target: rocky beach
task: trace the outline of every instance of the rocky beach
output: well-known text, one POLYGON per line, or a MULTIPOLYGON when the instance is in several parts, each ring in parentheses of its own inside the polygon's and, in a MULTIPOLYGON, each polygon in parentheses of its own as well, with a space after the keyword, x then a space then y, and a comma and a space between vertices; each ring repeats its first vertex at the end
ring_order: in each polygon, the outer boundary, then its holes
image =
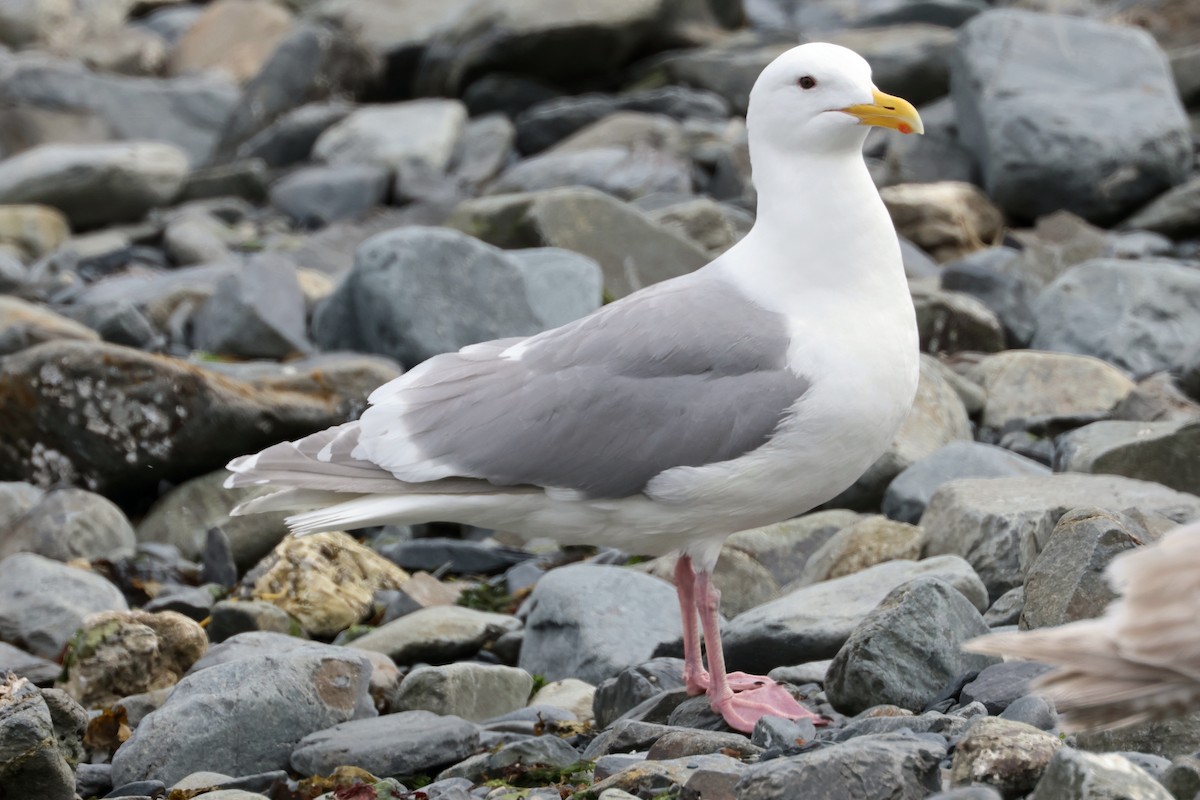
POLYGON ((0 0, 0 800, 471 800, 1194 800, 1200 793, 1200 712, 1109 731, 1063 731, 1054 705, 1029 687, 1046 666, 963 652, 963 642, 991 631, 1041 628, 1099 616, 1116 595, 1102 571, 1116 557, 1200 516, 1200 8, 1191 0, 442 0, 0 0), (919 106, 925 136, 872 130, 865 157, 900 237, 923 350, 916 403, 890 448, 850 489, 810 514, 731 536, 716 569, 729 667, 770 674, 827 724, 765 718, 745 736, 684 690, 681 626, 669 559, 441 522, 289 537, 280 512, 233 517, 230 509, 266 490, 223 488, 228 460, 359 417, 373 389, 441 352, 558 327, 645 286, 695 270, 740 241, 756 220, 745 121, 749 86, 774 57, 803 41, 835 41, 864 55, 879 87, 919 106))

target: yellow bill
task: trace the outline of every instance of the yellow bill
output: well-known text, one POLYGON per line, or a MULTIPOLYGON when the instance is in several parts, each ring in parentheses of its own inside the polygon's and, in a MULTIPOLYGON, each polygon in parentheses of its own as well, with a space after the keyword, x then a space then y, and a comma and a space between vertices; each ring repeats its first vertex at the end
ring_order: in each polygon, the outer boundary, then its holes
POLYGON ((852 105, 838 110, 858 118, 862 124, 890 128, 905 134, 913 133, 920 134, 924 133, 924 127, 919 115, 914 106, 904 99, 883 93, 877 89, 873 89, 873 103, 852 105))

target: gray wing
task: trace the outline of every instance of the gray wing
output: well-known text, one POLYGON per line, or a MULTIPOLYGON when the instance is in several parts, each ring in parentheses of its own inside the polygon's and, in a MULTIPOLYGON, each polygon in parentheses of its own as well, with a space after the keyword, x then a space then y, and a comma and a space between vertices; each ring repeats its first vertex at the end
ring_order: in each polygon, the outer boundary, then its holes
POLYGON ((636 495, 656 475, 673 467, 702 465, 736 458, 765 444, 785 413, 807 389, 807 381, 787 369, 788 332, 784 318, 755 304, 724 282, 690 276, 634 294, 578 321, 521 342, 519 357, 508 350, 512 342, 487 343, 436 357, 377 391, 363 417, 352 457, 378 465, 403 482, 420 482, 472 477, 499 486, 527 485, 573 490, 593 499, 636 495))

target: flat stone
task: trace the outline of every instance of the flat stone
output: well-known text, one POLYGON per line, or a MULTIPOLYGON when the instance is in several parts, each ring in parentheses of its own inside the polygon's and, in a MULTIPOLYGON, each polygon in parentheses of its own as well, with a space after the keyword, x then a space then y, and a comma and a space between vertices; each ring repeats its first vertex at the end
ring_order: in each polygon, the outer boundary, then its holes
POLYGON ((998 715, 1005 711, 1012 702, 1030 695, 1030 681, 1049 669, 1048 665, 1024 661, 1009 661, 984 667, 975 678, 963 686, 959 694, 960 704, 967 705, 974 702, 982 702, 990 715, 998 715))
POLYGON ((1022 797, 1029 793, 1038 783, 1052 758, 1064 744, 1059 738, 1022 723, 990 717, 980 717, 973 721, 955 747, 950 776, 951 785, 967 785, 984 784, 994 786, 1006 797, 1022 797))
POLYGON ((359 108, 323 132, 314 143, 313 155, 318 159, 332 165, 365 164, 395 168, 401 167, 408 161, 418 161, 438 171, 446 170, 466 123, 466 110, 458 100, 423 99, 400 103, 359 108))
POLYGON ((427 773, 438 767, 458 761, 474 753, 479 743, 479 726, 453 716, 442 716, 426 711, 416 710, 345 722, 311 733, 300 740, 291 755, 290 767, 303 775, 328 775, 340 766, 355 766, 374 775, 407 775, 427 773))
POLYGON ((519 661, 520 668, 551 680, 573 677, 596 684, 650 658, 658 644, 674 640, 680 635, 679 608, 673 587, 667 582, 618 567, 584 564, 562 567, 549 571, 537 584, 527 603, 526 634, 519 661), (626 624, 635 617, 637 624, 626 624))
POLYGON ((978 610, 986 609, 986 592, 975 573, 962 558, 928 558, 922 561, 889 561, 850 575, 793 590, 786 586, 782 598, 746 612, 731 620, 722 635, 730 668, 764 673, 778 666, 834 656, 865 617, 896 587, 910 580, 924 576, 943 578, 965 595, 978 610))
POLYGON ((743 734, 690 729, 670 730, 656 740, 647 753, 647 760, 667 760, 719 752, 745 758, 761 753, 763 748, 751 743, 743 734))
POLYGON ((0 639, 44 658, 56 659, 85 617, 93 613, 111 610, 125 611, 128 607, 125 598, 117 587, 97 574, 60 563, 32 553, 17 553, 0 561, 0 639))
POLYGON ((1057 468, 1062 471, 1113 474, 1159 483, 1181 491, 1200 494, 1200 467, 1190 455, 1200 443, 1200 420, 1151 422, 1106 420, 1093 423, 1065 434, 1057 440, 1055 459, 1057 468))
POLYGON ((843 742, 866 736, 903 733, 914 734, 937 734, 949 740, 956 739, 972 720, 958 715, 948 714, 930 710, 915 716, 889 706, 880 706, 877 710, 888 709, 889 714, 870 717, 874 710, 869 710, 849 721, 842 728, 823 730, 818 733, 818 739, 836 742, 843 742))
POLYGON ((955 480, 943 485, 933 496, 921 522, 927 536, 926 555, 957 554, 969 561, 988 588, 992 601, 1024 581, 1027 571, 1043 548, 1059 519, 1072 508, 1091 507, 1114 510, 1137 508, 1145 513, 1156 512, 1181 521, 1200 515, 1200 499, 1155 484, 1121 477, 1065 474, 1051 476, 955 480))
POLYGON ((979 610, 956 589, 943 580, 927 576, 905 583, 895 589, 863 619, 834 658, 827 675, 825 688, 831 702, 843 713, 857 713, 876 705, 886 703, 917 712, 924 708, 959 675, 996 663, 996 658, 982 658, 963 653, 959 647, 964 641, 989 632, 979 610), (935 630, 928 624, 931 619, 939 620, 935 630))
POLYGON ((524 193, 544 191, 562 187, 586 186, 625 200, 631 200, 658 192, 690 193, 692 183, 689 164, 672 154, 649 148, 627 149, 619 145, 578 150, 552 150, 516 163, 503 172, 487 189, 487 194, 524 193))
POLYGON ((1121 229, 1150 231, 1168 235, 1177 238, 1183 238, 1195 235, 1200 229, 1200 178, 1192 178, 1161 194, 1121 223, 1121 229))
POLYGON ((670 790, 674 787, 686 787, 700 776, 711 777, 715 775, 725 777, 719 784, 725 795, 730 796, 733 786, 747 769, 742 762, 720 753, 715 753, 661 761, 646 760, 628 767, 594 784, 590 790, 601 793, 616 788, 640 796, 652 796, 670 790))
POLYGON ((915 560, 920 557, 925 535, 916 526, 894 521, 879 515, 865 517, 840 530, 810 557, 800 578, 792 586, 806 585, 851 574, 883 562, 895 560, 915 560))
POLYGON ((11 672, 21 677, 28 679, 31 683, 41 686, 51 686, 59 676, 62 670, 61 666, 48 659, 34 655, 4 642, 0 642, 0 674, 11 672))
POLYGON ((1031 800, 1078 800, 1106 798, 1136 797, 1151 800, 1171 800, 1171 794, 1144 771, 1117 753, 1095 754, 1069 748, 1061 748, 1051 758, 1034 792, 1030 796, 1031 800))
POLYGON ((356 219, 364 216, 372 209, 383 204, 387 198, 392 175, 387 167, 370 164, 349 164, 337 166, 317 166, 301 168, 288 174, 271 186, 270 193, 271 204, 303 227, 320 227, 341 219, 356 219))
POLYGON ((408 570, 428 570, 460 575, 492 575, 503 571, 512 566, 533 559, 534 555, 528 551, 498 546, 493 543, 479 542, 441 537, 430 537, 409 540, 381 547, 380 552, 393 562, 408 570))
POLYGON ((437 667, 420 667, 409 673, 400 685, 395 702, 398 710, 428 710, 443 716, 454 716, 473 721, 487 720, 523 707, 528 702, 533 685, 533 677, 523 670, 505 666, 461 662, 437 667))
POLYGON ((448 663, 475 653, 486 644, 493 641, 505 632, 521 628, 520 622, 510 616, 478 611, 460 606, 435 606, 419 610, 388 623, 354 640, 351 647, 385 653, 401 666, 419 662, 448 663))

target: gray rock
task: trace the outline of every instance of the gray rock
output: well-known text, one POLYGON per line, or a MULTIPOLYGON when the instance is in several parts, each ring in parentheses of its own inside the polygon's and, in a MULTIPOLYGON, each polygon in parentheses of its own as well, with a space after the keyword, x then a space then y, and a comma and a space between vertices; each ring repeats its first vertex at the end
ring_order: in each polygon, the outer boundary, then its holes
POLYGON ((189 202, 227 198, 239 198, 256 204, 261 203, 267 198, 267 191, 270 178, 269 169, 265 162, 258 158, 247 158, 228 163, 201 167, 190 173, 180 194, 180 200, 189 202))
POLYGON ((956 480, 943 485, 934 495, 921 521, 928 537, 925 555, 958 554, 970 562, 987 587, 992 601, 1024 581, 1025 573, 1043 548, 1059 519, 1070 509, 1086 506, 1117 510, 1135 507, 1145 512, 1156 512, 1181 521, 1200 515, 1200 499, 1154 484, 1120 477, 1074 475, 956 480))
POLYGON ((959 694, 959 701, 963 706, 975 702, 982 702, 990 715, 998 715, 1005 711, 1011 703, 1023 697, 1030 696, 1030 681, 1046 671, 1050 667, 1035 662, 1012 661, 991 665, 982 669, 976 677, 963 686, 959 694))
POLYGON ((1174 262, 1134 262, 1100 259, 1074 266, 1042 291, 1034 305, 1038 328, 1031 345, 1038 349, 1094 355, 1138 375, 1181 366, 1195 339, 1186 332, 1200 327, 1200 271, 1174 262))
POLYGON ((1151 231, 1179 238, 1184 238, 1196 235, 1200 230, 1200 178, 1192 178, 1158 196, 1123 222, 1119 227, 1129 230, 1151 231))
POLYGON ((359 218, 386 201, 391 175, 389 168, 370 164, 348 164, 339 166, 318 166, 302 168, 287 175, 272 186, 270 192, 271 204, 301 225, 307 227, 320 227, 337 220, 359 218))
POLYGON ((505 570, 515 564, 526 562, 534 558, 533 553, 517 548, 503 547, 491 542, 480 542, 442 537, 425 537, 376 547, 381 554, 406 570, 435 572, 459 575, 493 575, 505 570))
POLYGON ((96 142, 108 139, 162 142, 182 149, 192 167, 208 162, 217 139, 239 100, 239 90, 233 83, 220 76, 152 79, 100 74, 87 69, 81 64, 35 52, 19 54, 0 63, 0 102, 6 109, 5 122, 0 123, 0 141, 7 141, 18 135, 25 146, 56 142, 79 142, 82 135, 96 142))
POLYGON ((537 247, 505 251, 523 274, 532 311, 542 326, 549 329, 583 317, 600 307, 603 289, 603 273, 599 265, 591 258, 565 249, 554 247, 537 247))
POLYGON ((35 655, 55 660, 85 617, 92 613, 109 610, 126 610, 128 606, 120 590, 99 575, 30 553, 19 553, 0 560, 0 639, 20 647, 35 655))
POLYGON ((854 0, 813 6, 800 0, 749 0, 746 5, 747 16, 755 27, 767 29, 780 28, 807 31, 827 31, 848 28, 891 25, 899 23, 923 23, 954 28, 988 6, 976 0, 937 0, 933 2, 912 3, 901 0, 854 0))
POLYGON ((751 735, 751 743, 767 750, 779 748, 785 751, 808 743, 816 738, 816 728, 812 720, 794 721, 771 715, 765 715, 758 720, 751 735))
POLYGON ((919 520, 935 491, 947 481, 962 478, 989 478, 1048 475, 1051 471, 1043 465, 999 447, 972 441, 955 441, 944 446, 933 453, 917 461, 903 471, 889 484, 883 500, 882 510, 890 518, 916 524, 919 520))
POLYGON ((646 661, 660 644, 672 641, 680 635, 679 606, 672 586, 668 583, 633 571, 611 566, 582 564, 563 567, 550 571, 539 581, 529 599, 525 638, 519 661, 521 668, 550 680, 574 677, 596 685, 626 668, 646 661))
POLYGON ((771 37, 735 36, 711 46, 694 48, 665 54, 656 60, 651 76, 664 83, 685 85, 709 91, 723 98, 731 107, 734 113, 742 115, 746 113, 749 93, 757 77, 772 60, 795 44, 794 40, 780 41, 771 37))
POLYGON ((726 549, 740 550, 768 569, 779 585, 786 585, 800 578, 810 557, 841 530, 853 524, 862 517, 858 513, 843 509, 832 509, 810 513, 775 525, 735 533, 727 540, 726 549))
POLYGON ((854 714, 876 705, 886 703, 917 712, 927 706, 958 676, 995 663, 997 659, 963 653, 959 647, 964 641, 988 632, 979 610, 951 585, 937 578, 919 578, 895 588, 855 629, 834 658, 827 675, 825 686, 830 702, 842 713, 854 714), (936 629, 928 625, 931 618, 939 621, 936 629))
POLYGON ((1027 724, 1042 730, 1052 731, 1057 725, 1058 716, 1054 705, 1042 695, 1036 694, 1029 694, 1012 701, 998 717, 1005 719, 1009 719, 1027 724))
POLYGON ((426 710, 445 716, 454 716, 473 721, 489 719, 523 707, 529 699, 534 680, 529 673, 511 667, 463 662, 437 667, 423 667, 415 669, 404 678, 394 702, 397 710, 426 710))
MULTIPOLYGON (((891 520, 878 514, 863 518, 842 529, 827 541, 810 557, 800 578, 790 584, 791 588, 845 576, 886 561, 919 558, 923 544, 923 533, 916 526, 891 520)), ((775 598, 769 597, 762 602, 775 598)))
POLYGON ((1032 309, 1038 285, 1019 269, 1020 260, 1018 251, 1002 246, 979 250, 955 261, 945 264, 941 272, 941 288, 971 295, 993 311, 1003 327, 1008 343, 1015 346, 1026 346, 1036 331, 1036 322, 1032 309))
POLYGON ((467 759, 439 774, 440 779, 455 777, 468 779, 473 785, 491 780, 503 780, 505 775, 511 775, 514 769, 527 769, 544 768, 561 769, 576 764, 581 759, 578 751, 562 739, 552 735, 542 735, 508 743, 493 752, 486 752, 467 759))
POLYGON ((0 296, 0 355, 6 355, 44 342, 63 339, 94 341, 100 338, 91 329, 69 318, 56 313, 42 306, 13 297, 0 296))
POLYGON ((961 29, 951 67, 951 91, 958 113, 962 141, 980 160, 987 193, 1012 217, 1030 219, 1064 208, 1097 223, 1112 223, 1187 176, 1191 158, 1187 122, 1162 51, 1146 32, 1095 21, 1012 9, 996 9, 979 15, 961 29), (1098 89, 1128 112, 1117 120, 1096 116, 1096 108, 1085 98, 1098 89), (1021 41, 1020 49, 1007 43, 1021 41))
POLYGON ((51 686, 59 676, 62 670, 61 666, 48 659, 34 655, 4 642, 0 642, 0 674, 11 672, 26 679, 39 686, 51 686))
POLYGON ((1095 754, 1069 748, 1061 748, 1051 759, 1030 800, 1116 800, 1135 797, 1146 800, 1172 800, 1171 794, 1143 770, 1116 753, 1095 754))
POLYGON ((305 634, 300 623, 281 608, 265 601, 223 600, 214 604, 210 613, 211 620, 207 628, 210 640, 215 643, 224 642, 240 634, 252 632, 268 632, 282 634, 303 639, 305 634))
POLYGON ((561 188, 542 192, 487 197, 466 201, 455 210, 447 224, 499 247, 510 248, 542 246, 559 247, 586 255, 599 263, 603 271, 606 296, 616 299, 651 284, 693 271, 710 260, 705 251, 679 234, 655 223, 635 208, 594 189, 580 188, 561 188))
POLYGON ((309 159, 315 142, 322 133, 345 118, 354 109, 350 103, 335 100, 306 104, 282 114, 273 122, 238 146, 236 153, 240 159, 260 159, 269 167, 276 168, 287 167, 309 159))
POLYGON ((303 737, 346 721, 375 714, 367 693, 372 668, 368 658, 350 649, 337 651, 309 646, 286 653, 243 658, 193 672, 178 683, 163 706, 145 717, 113 757, 113 782, 118 785, 133 780, 157 779, 170 784, 199 769, 218 769, 240 775, 287 767, 293 750, 303 737))
POLYGON ((80 797, 90 798, 95 797, 102 797, 112 789, 111 774, 111 764, 85 764, 77 765, 75 778, 76 794, 80 797))
POLYGON ((951 785, 987 784, 996 787, 1004 797, 1024 797, 1037 785, 1051 759, 1062 746, 1062 741, 1057 737, 1023 723, 991 717, 980 717, 973 721, 955 746, 950 776, 951 785))
POLYGON ((479 726, 453 716, 443 716, 419 710, 386 715, 376 718, 347 721, 307 735, 297 743, 291 757, 291 768, 303 775, 328 775, 337 767, 345 765, 355 766, 380 776, 428 773, 435 768, 458 761, 474 753, 479 744, 479 726))
POLYGON ((27 150, 0 163, 0 203, 16 204, 29 203, 53 206, 64 213, 74 228, 86 228, 139 220, 151 209, 168 204, 180 189, 188 171, 187 154, 175 146, 153 142, 131 142, 80 145, 48 144, 27 150))
POLYGON ((543 319, 561 319, 566 309, 583 310, 579 288, 566 276, 573 273, 584 286, 594 285, 595 266, 579 260, 559 259, 551 272, 527 257, 517 259, 457 231, 414 227, 382 234, 367 241, 357 250, 355 267, 316 315, 313 336, 322 347, 351 349, 387 354, 411 366, 439 353, 453 351, 470 344, 493 339, 534 334, 544 329, 543 319))
POLYGON ((203 210, 195 209, 172 215, 163 233, 164 250, 174 264, 182 266, 234 261, 231 246, 237 236, 230 227, 213 214, 203 210))
POLYGON ((1104 574, 1105 569, 1117 555, 1152 542, 1153 538, 1141 523, 1125 514, 1094 508, 1080 508, 1068 512, 1059 519, 1040 553, 1027 571, 1025 578, 1025 601, 1020 620, 1021 629, 1055 626, 1069 622, 1101 616, 1107 605, 1118 596, 1104 574))
POLYGON ((731 668, 762 673, 780 665, 833 657, 863 620, 893 589, 913 579, 925 576, 942 578, 964 594, 977 609, 987 608, 986 591, 969 565, 959 557, 910 561, 889 561, 847 576, 789 591, 780 598, 739 615, 727 625, 723 637, 727 660, 731 668))
POLYGON ((657 192, 691 193, 690 167, 673 155, 648 148, 630 150, 620 147, 598 147, 593 149, 565 152, 550 152, 535 156, 515 164, 498 177, 488 188, 488 194, 542 191, 571 186, 588 186, 627 201, 657 192))
POLYGON ((509 161, 515 141, 515 126, 504 114, 486 114, 470 120, 466 125, 451 163, 452 178, 458 183, 476 191, 485 183, 496 176, 509 161))
POLYGON ((902 97, 917 106, 943 97, 949 91, 949 58, 955 39, 955 32, 947 27, 918 20, 903 22, 893 18, 879 24, 855 25, 852 29, 835 33, 825 40, 856 50, 871 65, 873 81, 888 92, 902 97))
POLYGON ((707 197, 698 197, 693 199, 685 199, 648 212, 650 217, 658 223, 681 233, 704 248, 709 254, 718 255, 736 244, 749 230, 754 219, 742 210, 727 204, 719 203, 707 197))
POLYGON ((173 585, 164 587, 162 591, 142 606, 143 610, 153 613, 161 611, 173 611, 198 622, 210 617, 218 594, 237 582, 235 576, 226 583, 210 583, 200 586, 183 586, 173 585))
POLYGON ((425 99, 396 104, 366 107, 355 110, 321 134, 313 146, 313 156, 332 165, 365 164, 387 167, 395 169, 410 161, 420 162, 438 171, 445 171, 463 133, 466 120, 466 108, 457 100, 425 99))
POLYGON ((520 622, 510 616, 479 611, 459 606, 434 606, 419 610, 388 623, 354 640, 352 647, 385 653, 401 666, 418 662, 447 663, 471 655, 506 632, 520 628, 520 622))
POLYGON ((910 287, 917 316, 921 350, 930 353, 954 353, 963 351, 996 352, 1004 349, 1005 335, 999 318, 988 306, 969 294, 940 290, 915 284, 910 287))
POLYGON ((736 800, 784 800, 802 796, 816 800, 865 800, 869 798, 890 797, 896 800, 917 800, 940 788, 938 765, 946 753, 945 745, 933 737, 898 734, 880 734, 861 737, 836 745, 793 756, 771 760, 748 768, 736 787, 736 800))
POLYGON ((1200 792, 1200 761, 1195 754, 1179 756, 1160 774, 1156 775, 1148 770, 1171 794, 1177 800, 1181 798, 1195 798, 1200 792))
POLYGON ((1185 395, 1168 372, 1160 372, 1149 376, 1139 381, 1137 385, 1112 411, 1112 419, 1145 422, 1189 421, 1200 418, 1200 404, 1185 395))
POLYGON ((305 301, 294 264, 278 255, 261 254, 250 260, 237 272, 219 281, 215 294, 200 308, 194 319, 196 347, 209 352, 246 358, 282 359, 297 352, 304 353, 311 349, 305 337, 306 322, 305 301))
POLYGON ((952 789, 927 796, 926 800, 1003 800, 1003 796, 993 788, 986 786, 974 786, 962 788, 952 789))
POLYGON ((1106 731, 1077 731, 1075 746, 1083 750, 1101 753, 1128 751, 1168 758, 1173 758, 1200 750, 1200 714, 1193 712, 1185 715, 1162 720, 1138 723, 1120 728, 1106 731))
POLYGON ((586 759, 595 759, 601 756, 618 753, 645 752, 662 736, 672 729, 667 725, 622 719, 615 722, 609 726, 589 744, 582 756, 586 759))
POLYGON ((71 766, 56 744, 56 734, 49 709, 39 690, 24 678, 9 675, 0 681, 0 778, 6 791, 18 797, 37 797, 49 800, 74 800, 75 777, 71 766))
POLYGON ((642 703, 656 696, 684 686, 682 674, 683 662, 679 658, 660 657, 622 670, 618 675, 606 679, 597 686, 593 702, 593 711, 598 729, 607 729, 615 720, 642 703))
POLYGON ((1181 491, 1200 494, 1200 466, 1194 456, 1200 446, 1200 419, 1181 422, 1144 422, 1111 420, 1096 422, 1063 435, 1057 441, 1055 464, 1059 471, 1113 474, 1159 483, 1181 491))
POLYGON ((729 755, 737 754, 739 758, 746 758, 763 752, 761 747, 748 741, 743 734, 718 731, 709 731, 687 728, 670 730, 656 740, 647 753, 647 760, 668 760, 695 755, 701 755, 718 752, 724 752, 729 755))
POLYGON ((132 554, 136 544, 133 528, 120 508, 102 496, 78 489, 62 488, 47 492, 29 509, 12 521, 0 543, 0 560, 16 552, 30 552, 64 562, 77 558, 90 559, 117 559, 132 554))
POLYGON ((957 738, 973 718, 967 718, 954 714, 946 714, 936 711, 928 711, 915 716, 900 714, 899 710, 884 706, 883 708, 896 713, 887 715, 870 716, 870 711, 851 720, 839 728, 822 729, 817 735, 821 741, 842 742, 864 736, 899 733, 920 734, 937 734, 949 740, 957 738))

